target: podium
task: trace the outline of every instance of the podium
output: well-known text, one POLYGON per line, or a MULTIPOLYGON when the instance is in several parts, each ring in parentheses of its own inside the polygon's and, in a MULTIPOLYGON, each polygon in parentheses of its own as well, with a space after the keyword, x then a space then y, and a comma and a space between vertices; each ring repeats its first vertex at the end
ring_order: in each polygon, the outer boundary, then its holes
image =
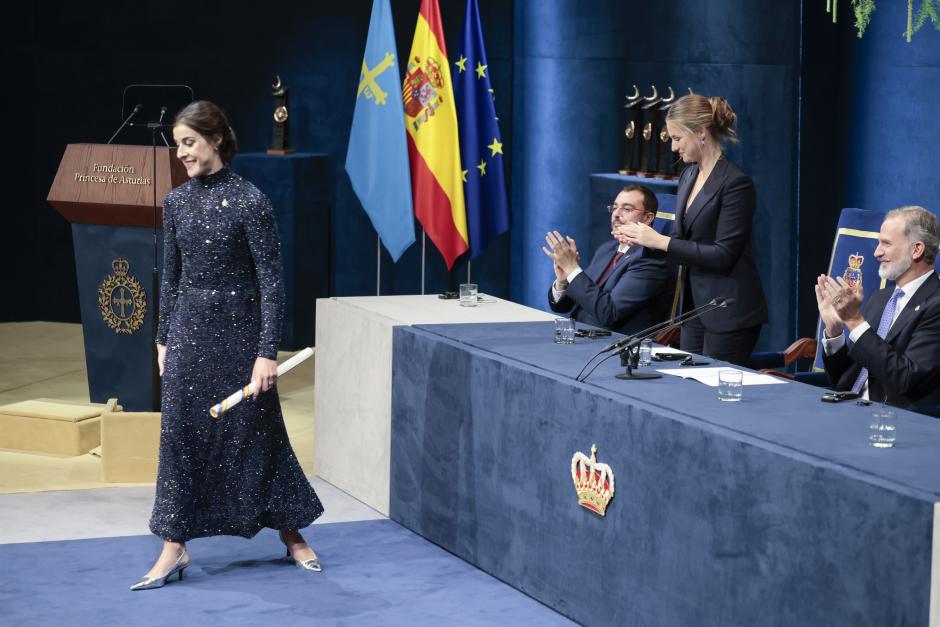
POLYGON ((167 192, 189 179, 184 168, 175 155, 175 149, 164 147, 88 144, 69 144, 66 149, 47 197, 48 202, 71 223, 73 238, 90 398, 91 402, 104 402, 116 396, 127 411, 159 411, 159 379, 154 354, 157 309, 159 302, 159 274, 162 270, 162 205, 167 192))

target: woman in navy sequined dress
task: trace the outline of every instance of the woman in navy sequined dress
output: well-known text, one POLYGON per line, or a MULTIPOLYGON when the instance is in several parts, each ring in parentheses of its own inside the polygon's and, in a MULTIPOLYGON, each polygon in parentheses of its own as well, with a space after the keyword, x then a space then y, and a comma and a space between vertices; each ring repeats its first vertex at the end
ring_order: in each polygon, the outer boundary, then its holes
POLYGON ((213 535, 253 536, 266 527, 280 530, 280 536, 297 565, 304 570, 319 570, 319 561, 298 531, 318 518, 324 509, 303 473, 291 447, 283 421, 276 388, 276 357, 280 336, 284 292, 278 238, 270 201, 253 185, 227 168, 236 151, 235 137, 219 107, 202 100, 187 106, 175 117, 173 132, 178 155, 192 179, 169 193, 164 202, 164 259, 157 344, 162 384, 162 414, 158 478, 150 529, 165 541, 162 554, 148 574, 131 589, 158 588, 190 564, 185 541, 213 535), (217 419, 210 418, 209 407, 251 380, 262 390, 217 419))

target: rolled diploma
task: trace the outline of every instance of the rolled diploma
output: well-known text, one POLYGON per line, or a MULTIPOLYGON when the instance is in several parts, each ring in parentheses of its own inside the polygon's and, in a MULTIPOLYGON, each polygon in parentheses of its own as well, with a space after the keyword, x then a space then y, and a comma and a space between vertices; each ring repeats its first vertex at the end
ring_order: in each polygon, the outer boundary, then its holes
MULTIPOLYGON (((254 383, 250 383, 232 394, 221 402, 213 406, 210 410, 210 415, 214 418, 218 418, 223 414, 230 410, 245 398, 252 395, 257 391, 254 383)), ((279 378, 304 361, 309 358, 314 354, 314 348, 308 347, 302 350, 282 363, 277 366, 277 376, 279 378)))

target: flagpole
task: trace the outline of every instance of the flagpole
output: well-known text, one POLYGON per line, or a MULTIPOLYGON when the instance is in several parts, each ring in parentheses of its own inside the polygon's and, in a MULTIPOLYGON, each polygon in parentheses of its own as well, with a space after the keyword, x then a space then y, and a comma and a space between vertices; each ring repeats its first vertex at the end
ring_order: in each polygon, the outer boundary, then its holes
POLYGON ((376 296, 380 296, 380 287, 381 265, 381 236, 377 235, 377 275, 376 292, 376 296))
POLYGON ((426 250, 426 233, 423 227, 422 229, 422 242, 421 265, 421 294, 424 295, 425 293, 425 272, 426 250))
POLYGON ((471 283, 471 263, 469 259, 468 258, 467 271, 467 284, 471 283))

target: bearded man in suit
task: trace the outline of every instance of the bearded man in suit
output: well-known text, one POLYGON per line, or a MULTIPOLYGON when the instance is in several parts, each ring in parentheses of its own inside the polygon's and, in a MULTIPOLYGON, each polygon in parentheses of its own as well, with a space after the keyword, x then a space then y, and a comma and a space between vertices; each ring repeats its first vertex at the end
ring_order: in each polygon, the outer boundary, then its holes
POLYGON ((863 305, 863 295, 843 279, 820 275, 815 288, 819 312, 825 328, 822 344, 825 369, 834 390, 853 391, 870 400, 913 409, 926 408, 931 412, 940 402, 940 282, 935 265, 940 239, 937 217, 923 207, 905 206, 888 212, 881 226, 875 257, 880 262, 879 277, 896 283, 874 293, 863 305))
POLYGON ((658 202, 654 193, 644 186, 634 185, 624 188, 607 208, 610 214, 612 239, 599 247, 586 269, 579 266, 580 257, 575 240, 556 231, 549 232, 545 238, 549 248, 543 247, 543 251, 552 260, 556 278, 549 290, 548 299, 552 310, 561 313, 570 313, 570 317, 580 322, 630 335, 661 321, 666 317, 669 297, 668 291, 670 272, 666 261, 651 255, 651 251, 640 245, 629 246, 617 229, 622 225, 636 222, 651 225, 656 217, 658 202))

